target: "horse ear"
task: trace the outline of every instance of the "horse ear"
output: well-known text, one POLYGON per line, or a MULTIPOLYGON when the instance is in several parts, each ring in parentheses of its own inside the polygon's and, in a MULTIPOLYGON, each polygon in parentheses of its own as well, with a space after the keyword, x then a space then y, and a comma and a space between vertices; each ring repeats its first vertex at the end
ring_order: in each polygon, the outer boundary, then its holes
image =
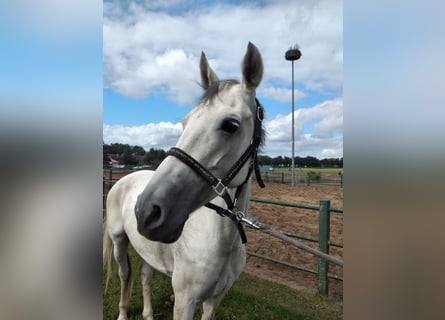
POLYGON ((201 85, 206 91, 210 86, 211 84, 219 80, 219 79, 215 73, 211 68, 209 65, 205 55, 203 51, 201 54, 200 65, 201 81, 201 85))
POLYGON ((261 55, 259 51, 256 46, 249 42, 247 47, 247 51, 242 62, 242 67, 243 81, 244 87, 247 91, 251 91, 255 90, 260 83, 262 78, 263 72, 263 65, 261 55))

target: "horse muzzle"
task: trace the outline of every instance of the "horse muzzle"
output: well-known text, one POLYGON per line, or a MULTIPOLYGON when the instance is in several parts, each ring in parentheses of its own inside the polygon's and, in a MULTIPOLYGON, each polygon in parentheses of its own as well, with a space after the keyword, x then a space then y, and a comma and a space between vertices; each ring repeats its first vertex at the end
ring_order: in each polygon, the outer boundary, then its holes
POLYGON ((140 234, 152 241, 157 241, 165 243, 171 243, 176 241, 182 233, 185 221, 179 224, 174 223, 178 221, 166 219, 166 215, 159 205, 154 204, 147 210, 141 209, 137 204, 135 208, 135 212, 137 223, 137 229, 140 234))

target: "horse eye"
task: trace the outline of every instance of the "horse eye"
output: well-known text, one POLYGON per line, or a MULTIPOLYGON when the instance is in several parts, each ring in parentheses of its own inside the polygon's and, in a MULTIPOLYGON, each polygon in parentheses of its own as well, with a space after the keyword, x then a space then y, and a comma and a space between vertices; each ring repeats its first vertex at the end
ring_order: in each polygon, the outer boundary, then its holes
POLYGON ((234 119, 227 119, 223 121, 221 128, 224 131, 228 133, 234 133, 240 126, 240 124, 238 120, 234 119))

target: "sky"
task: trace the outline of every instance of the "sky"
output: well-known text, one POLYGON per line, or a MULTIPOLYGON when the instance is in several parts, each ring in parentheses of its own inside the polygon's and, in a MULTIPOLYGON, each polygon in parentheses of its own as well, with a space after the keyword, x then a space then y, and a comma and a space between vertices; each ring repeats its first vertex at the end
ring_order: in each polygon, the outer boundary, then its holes
POLYGON ((105 143, 122 143, 141 146, 145 149, 156 148, 168 149, 175 145, 182 131, 182 119, 193 109, 202 93, 200 85, 199 60, 202 51, 206 54, 209 63, 220 79, 231 78, 241 80, 240 65, 249 41, 257 46, 263 58, 264 70, 263 80, 257 90, 257 97, 266 110, 266 141, 261 154, 271 156, 291 156, 292 138, 292 63, 284 58, 285 53, 291 46, 298 45, 303 57, 294 62, 295 96, 295 156, 314 156, 320 158, 343 158, 343 2, 338 0, 298 1, 281 0, 269 1, 193 1, 180 0, 162 1, 118 1, 110 0, 103 3, 103 68, 104 78, 103 101, 103 139, 105 143))

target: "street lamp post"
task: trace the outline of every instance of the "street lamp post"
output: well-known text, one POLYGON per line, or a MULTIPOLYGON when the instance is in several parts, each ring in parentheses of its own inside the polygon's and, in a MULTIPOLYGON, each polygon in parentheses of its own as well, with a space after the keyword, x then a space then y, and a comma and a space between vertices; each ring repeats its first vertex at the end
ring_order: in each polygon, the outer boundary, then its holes
POLYGON ((294 151, 295 153, 294 146, 294 61, 299 59, 301 57, 301 53, 297 45, 296 45, 285 52, 285 59, 289 61, 292 61, 292 151, 291 168, 291 172, 292 186, 296 185, 295 184, 295 160, 294 151))

